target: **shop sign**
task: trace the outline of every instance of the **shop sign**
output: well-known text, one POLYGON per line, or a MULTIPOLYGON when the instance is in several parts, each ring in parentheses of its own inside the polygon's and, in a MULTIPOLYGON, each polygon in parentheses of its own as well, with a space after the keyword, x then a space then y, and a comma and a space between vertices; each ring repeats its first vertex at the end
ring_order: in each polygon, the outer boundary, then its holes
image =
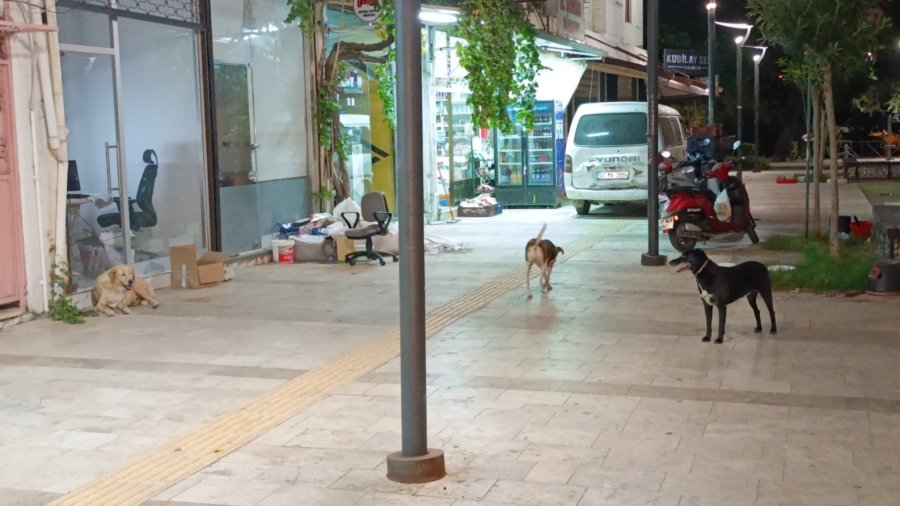
POLYGON ((558 35, 571 40, 582 41, 584 38, 584 19, 582 7, 582 0, 558 0, 557 20, 558 26, 558 35))
POLYGON ((698 51, 678 50, 664 49, 664 64, 665 68, 671 71, 690 76, 704 76, 708 74, 708 57, 706 53, 698 51))
POLYGON ((353 0, 353 8, 356 15, 360 20, 366 23, 371 23, 377 20, 382 15, 382 9, 380 4, 380 0, 353 0))

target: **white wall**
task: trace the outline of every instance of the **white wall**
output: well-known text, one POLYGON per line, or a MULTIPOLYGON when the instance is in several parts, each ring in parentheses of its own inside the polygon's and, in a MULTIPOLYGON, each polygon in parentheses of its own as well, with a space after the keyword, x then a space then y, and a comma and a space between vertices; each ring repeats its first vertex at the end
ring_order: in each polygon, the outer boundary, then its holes
MULTIPOLYGON (((49 247, 54 228, 53 203, 57 165, 49 149, 39 91, 33 88, 37 81, 30 50, 31 38, 44 35, 19 34, 11 37, 13 88, 13 98, 15 102, 15 128, 18 169, 21 191, 22 219, 27 290, 27 306, 30 311, 44 312, 41 279, 47 276, 41 266, 42 257, 48 271, 50 266, 49 247), (32 147, 30 110, 36 110, 37 165, 40 176, 39 182, 41 194, 40 202, 36 199, 34 177, 34 159, 32 147), (38 223, 37 215, 39 206, 42 214, 42 224, 38 223), (40 249, 41 234, 45 239, 45 250, 40 249)), ((25 23, 18 9, 13 8, 13 20, 25 23)))
POLYGON ((608 34, 614 41, 637 47, 643 47, 643 26, 644 4, 643 0, 586 0, 585 15, 588 20, 588 27, 597 33, 608 34), (631 2, 631 23, 625 23, 625 2, 631 2))
POLYGON ((643 0, 622 0, 625 1, 630 1, 632 10, 631 23, 624 24, 623 41, 627 44, 639 47, 643 47, 643 29, 644 4, 643 0))

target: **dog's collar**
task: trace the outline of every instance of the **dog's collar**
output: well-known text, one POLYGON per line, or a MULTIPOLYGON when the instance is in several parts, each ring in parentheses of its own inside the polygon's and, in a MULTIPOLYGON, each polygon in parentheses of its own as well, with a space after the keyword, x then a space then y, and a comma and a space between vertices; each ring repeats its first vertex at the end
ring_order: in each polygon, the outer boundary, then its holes
POLYGON ((694 273, 695 276, 698 275, 706 268, 710 261, 708 258, 701 267, 699 270, 694 273))

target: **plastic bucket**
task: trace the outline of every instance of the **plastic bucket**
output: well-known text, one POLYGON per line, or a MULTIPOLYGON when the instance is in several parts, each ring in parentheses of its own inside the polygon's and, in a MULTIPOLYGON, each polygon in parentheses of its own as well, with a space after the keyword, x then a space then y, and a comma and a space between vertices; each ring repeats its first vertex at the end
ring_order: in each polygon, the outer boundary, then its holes
POLYGON ((273 239, 272 241, 273 255, 273 261, 279 263, 285 264, 294 262, 294 240, 273 239))

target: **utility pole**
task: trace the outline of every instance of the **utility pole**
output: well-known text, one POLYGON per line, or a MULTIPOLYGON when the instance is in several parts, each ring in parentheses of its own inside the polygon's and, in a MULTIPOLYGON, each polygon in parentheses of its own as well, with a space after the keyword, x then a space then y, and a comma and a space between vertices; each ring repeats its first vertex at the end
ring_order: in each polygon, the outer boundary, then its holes
POLYGON ((708 109, 708 124, 715 124, 715 116, 714 112, 715 100, 717 90, 715 60, 715 49, 716 29, 715 20, 716 2, 713 0, 707 3, 706 7, 708 14, 708 109))

